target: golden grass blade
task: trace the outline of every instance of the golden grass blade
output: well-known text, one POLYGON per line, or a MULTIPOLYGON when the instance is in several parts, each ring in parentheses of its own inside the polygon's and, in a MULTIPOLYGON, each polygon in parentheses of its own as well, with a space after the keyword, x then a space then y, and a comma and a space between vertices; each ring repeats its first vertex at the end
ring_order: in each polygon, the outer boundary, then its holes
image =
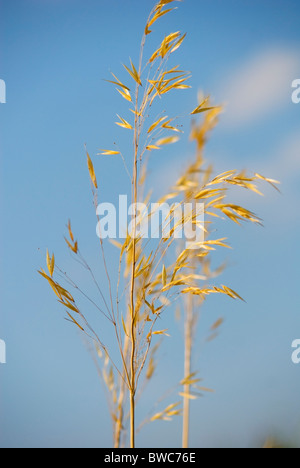
POLYGON ((204 242, 204 245, 214 245, 223 247, 232 249, 231 248, 228 244, 224 243, 223 241, 227 240, 227 238, 221 238, 223 239, 213 240, 208 240, 204 242))
POLYGON ((73 304, 69 301, 66 299, 62 300, 59 301, 59 302, 66 307, 67 307, 71 310, 79 314, 80 312, 76 305, 73 302, 73 304))
MULTIPOLYGON (((168 84, 175 80, 167 80, 161 88, 160 87, 159 94, 161 95, 165 94, 171 90, 174 89, 186 89, 191 87, 188 85, 183 84, 189 77, 189 76, 182 79, 178 80, 168 86, 168 84)), ((175 79, 177 78, 176 76, 175 79)))
MULTIPOLYGON (((177 8, 166 9, 168 10, 162 10, 163 5, 158 4, 156 7, 154 16, 152 18, 147 24, 145 28, 145 34, 146 36, 152 32, 149 28, 160 18, 166 14, 177 8)), ((177 0, 171 0, 168 2, 164 4, 166 4, 177 0)), ((182 0, 178 0, 176 1, 180 1, 182 0)))
POLYGON ((218 109, 215 107, 208 107, 204 108, 206 107, 200 108, 199 107, 195 109, 191 114, 192 115, 201 113, 209 111, 214 109, 218 109))
POLYGON ((193 385, 197 383, 201 382, 201 379, 194 379, 190 376, 191 377, 188 377, 184 379, 180 382, 180 385, 184 386, 187 385, 193 385))
POLYGON ((180 36, 180 32, 175 32, 177 33, 172 33, 169 35, 164 39, 160 48, 160 56, 161 56, 163 60, 164 58, 171 49, 172 47, 172 42, 180 36))
POLYGON ((214 393, 216 392, 212 389, 205 387, 201 387, 198 386, 196 387, 197 389, 198 390, 203 392, 214 393))
POLYGON ((210 328, 211 331, 215 331, 216 330, 224 323, 224 319, 223 318, 219 318, 210 328))
POLYGON ((179 66, 179 65, 175 67, 174 67, 171 69, 164 72, 164 75, 175 73, 186 73, 182 70, 178 70, 179 66))
POLYGON ((147 148, 146 149, 147 151, 158 150, 161 148, 155 145, 149 145, 145 147, 147 148))
POLYGON ((129 88, 125 85, 111 72, 112 76, 114 77, 116 81, 108 80, 103 80, 106 81, 110 83, 114 84, 121 87, 121 88, 125 90, 130 91, 130 88, 129 88))
POLYGON ((154 422, 155 421, 163 418, 163 414, 162 413, 158 413, 156 414, 151 418, 150 422, 154 422))
POLYGON ((132 69, 135 79, 136 82, 141 86, 142 86, 141 78, 140 78, 139 74, 136 69, 131 59, 130 60, 130 61, 132 69))
POLYGON ((185 379, 190 379, 196 376, 198 374, 196 372, 192 372, 194 373, 190 373, 188 376, 187 375, 185 379))
POLYGON ((139 117, 142 117, 142 114, 139 112, 133 109, 129 109, 130 111, 139 117))
POLYGON ((109 239, 110 243, 121 250, 122 250, 123 245, 119 242, 114 239, 109 239))
POLYGON ((43 269, 39 270, 38 269, 38 273, 46 279, 48 279, 47 280, 55 294, 59 299, 63 299, 62 298, 56 287, 56 283, 45 273, 43 269))
POLYGON ((172 33, 165 37, 160 46, 152 55, 149 60, 149 63, 152 63, 159 55, 163 59, 166 55, 171 49, 173 44, 172 43, 172 42, 180 37, 180 31, 177 32, 173 33, 172 33))
MULTIPOLYGON (((149 28, 160 18, 166 14, 170 12, 176 8, 172 8, 170 9, 165 10, 161 11, 158 11, 153 17, 147 25, 148 29, 149 28)), ((149 29, 148 30, 149 32, 149 29)))
POLYGON ((71 251, 72 250, 76 255, 78 251, 78 245, 77 240, 74 244, 73 246, 66 238, 65 236, 64 238, 67 244, 71 251))
POLYGON ((150 420, 150 422, 151 422, 159 420, 170 421, 172 416, 181 414, 181 410, 175 410, 180 404, 180 402, 178 402, 178 403, 170 405, 163 411, 155 414, 150 420))
POLYGON ((167 4, 171 3, 175 1, 177 1, 181 2, 183 0, 160 0, 158 4, 159 7, 161 7, 167 4))
POLYGON ((55 283, 55 286, 57 290, 60 294, 62 296, 68 300, 69 301, 73 303, 75 303, 75 301, 72 295, 64 288, 57 283, 55 283))
POLYGON ((124 63, 123 65, 124 67, 130 75, 139 86, 143 86, 142 85, 141 79, 134 65, 130 59, 132 70, 130 70, 124 63))
POLYGON ((151 379, 154 373, 156 368, 154 359, 152 358, 154 357, 150 357, 148 366, 146 374, 146 379, 149 380, 151 379))
POLYGON ((74 241, 74 237, 71 227, 71 222, 69 219, 68 224, 68 230, 70 238, 72 241, 73 243, 74 241))
POLYGON ((178 402, 173 404, 172 404, 167 407, 164 411, 166 413, 168 413, 173 410, 180 405, 180 402, 178 402))
POLYGON ((180 31, 177 31, 177 32, 169 34, 170 35, 166 36, 163 42, 164 44, 168 44, 173 41, 180 37, 180 31))
POLYGON ((55 265, 55 257, 53 253, 51 260, 50 267, 51 272, 51 276, 53 276, 55 265))
POLYGON ((84 329, 74 318, 68 311, 66 311, 71 320, 74 324, 78 326, 78 328, 82 331, 84 331, 84 329))
POLYGON ((169 119, 166 123, 165 121, 162 125, 162 128, 171 130, 177 132, 181 133, 183 132, 176 127, 171 126, 170 123, 175 119, 169 119))
POLYGON ((171 49, 171 53, 175 52, 181 45, 185 39, 187 34, 185 33, 175 44, 173 48, 171 49))
POLYGON ((123 89, 127 91, 130 91, 130 88, 124 85, 123 83, 111 80, 107 80, 105 79, 104 81, 108 82, 121 87, 123 89))
POLYGON ((130 92, 129 93, 128 89, 124 89, 124 91, 117 88, 116 88, 119 93, 120 93, 123 98, 130 102, 132 102, 132 98, 130 92))
POLYGON ((280 192, 279 188, 276 185, 280 184, 280 182, 276 180, 267 178, 257 173, 255 175, 256 178, 263 180, 267 182, 274 188, 279 192, 280 192))
POLYGON ((160 147, 161 146, 176 143, 178 140, 179 142, 179 137, 175 136, 171 137, 167 137, 159 139, 156 143, 156 146, 160 147))
POLYGON ((162 122, 168 117, 165 117, 167 116, 163 117, 154 122, 149 128, 147 133, 149 134, 150 133, 162 122))
POLYGON ((198 397, 196 395, 189 393, 181 392, 178 394, 184 398, 186 398, 192 400, 196 400, 198 397))
POLYGON ((133 128, 131 124, 129 123, 124 119, 118 115, 117 114, 118 118, 122 121, 120 122, 115 122, 116 124, 117 125, 126 129, 134 130, 133 129, 133 128))
POLYGON ((193 115, 209 111, 215 110, 219 110, 222 108, 219 106, 215 106, 217 107, 212 106, 206 107, 205 106, 209 101, 210 97, 207 97, 202 101, 200 105, 195 108, 191 113, 191 115, 193 115))
POLYGON ((156 331, 152 332, 152 335, 163 335, 169 337, 170 335, 166 333, 168 330, 169 329, 165 329, 165 330, 156 331))
POLYGON ((127 337, 129 337, 129 336, 127 332, 125 322, 122 314, 122 324, 124 332, 127 337))
POLYGON ((244 302, 246 302, 237 292, 230 288, 223 285, 222 286, 223 288, 226 293, 235 299, 239 299, 244 302))
POLYGON ((46 259, 47 267, 51 277, 53 276, 54 269, 55 263, 54 254, 53 254, 51 259, 49 253, 48 249, 47 248, 46 259))
POLYGON ((222 196, 220 195, 226 191, 227 190, 220 188, 222 189, 204 189, 195 195, 195 200, 201 199, 205 199, 217 196, 222 196))
POLYGON ((47 280, 57 296, 58 296, 61 301, 64 301, 63 297, 64 298, 73 303, 75 303, 74 299, 70 293, 64 288, 57 283, 50 277, 45 273, 43 269, 37 272, 47 280))
POLYGON ((233 171, 228 171, 221 174, 216 177, 210 182, 206 185, 208 186, 210 186, 212 185, 221 183, 228 178, 233 177, 238 172, 235 170, 233 171))
POLYGON ((167 273, 165 265, 163 265, 162 274, 162 282, 163 286, 166 286, 167 282, 167 273))
POLYGON ((101 150, 100 151, 102 152, 97 154, 99 155, 117 155, 121 153, 119 151, 109 150, 103 150, 105 149, 101 150))
POLYGON ((98 188, 97 181, 95 173, 93 164, 88 152, 86 150, 87 157, 87 161, 89 173, 91 180, 93 184, 96 189, 98 188))
POLYGON ((160 49, 157 49, 152 55, 149 60, 149 63, 155 62, 153 61, 158 57, 160 49))

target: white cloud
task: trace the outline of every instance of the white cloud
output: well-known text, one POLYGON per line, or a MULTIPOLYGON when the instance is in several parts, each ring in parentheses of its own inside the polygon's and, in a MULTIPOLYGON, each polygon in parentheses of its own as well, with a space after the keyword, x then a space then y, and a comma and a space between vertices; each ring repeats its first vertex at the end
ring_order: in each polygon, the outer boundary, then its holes
POLYGON ((259 53, 255 56, 248 59, 241 67, 234 71, 223 86, 222 95, 225 99, 227 103, 227 111, 224 116, 223 121, 231 126, 244 125, 255 120, 263 118, 291 103, 292 90, 292 83, 296 78, 300 78, 300 58, 299 54, 292 50, 278 49, 270 49, 259 53))

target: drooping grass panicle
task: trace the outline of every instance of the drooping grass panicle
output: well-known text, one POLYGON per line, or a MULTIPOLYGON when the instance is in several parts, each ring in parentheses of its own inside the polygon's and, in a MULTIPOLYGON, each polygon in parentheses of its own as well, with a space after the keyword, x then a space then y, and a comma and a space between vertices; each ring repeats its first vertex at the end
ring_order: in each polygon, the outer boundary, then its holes
MULTIPOLYGON (((121 447, 129 423, 130 446, 135 448, 136 424, 136 406, 142 375, 146 384, 154 376, 157 363, 156 355, 159 339, 170 336, 169 329, 158 325, 162 315, 181 299, 185 305, 185 368, 184 377, 180 384, 180 396, 184 399, 185 441, 187 445, 188 420, 187 415, 190 400, 196 398, 199 392, 210 390, 197 386, 200 381, 191 368, 192 344, 198 316, 195 310, 210 294, 222 294, 234 299, 242 299, 230 286, 210 284, 220 271, 212 272, 210 268, 209 257, 215 249, 230 247, 223 235, 211 239, 209 226, 217 218, 227 218, 238 224, 245 221, 258 224, 262 221, 251 211, 226 199, 230 188, 240 187, 260 194, 257 182, 267 182, 276 187, 277 182, 257 174, 251 176, 242 171, 232 170, 213 177, 212 168, 204 163, 203 149, 209 133, 217 123, 223 107, 212 107, 210 97, 205 97, 190 113, 194 119, 198 116, 203 118, 201 125, 193 121, 191 137, 196 143, 196 157, 172 188, 158 203, 173 200, 169 220, 160 221, 159 231, 165 235, 148 240, 137 234, 143 222, 155 214, 152 210, 147 213, 133 212, 132 232, 128 232, 125 241, 113 240, 114 246, 119 249, 119 263, 117 271, 111 273, 103 239, 99 237, 101 263, 105 277, 105 284, 100 285, 95 274, 81 253, 69 222, 67 228, 69 236, 64 238, 72 256, 87 272, 99 299, 94 300, 65 272, 57 266, 55 257, 46 252, 47 274, 42 268, 39 272, 47 281, 66 312, 66 319, 94 343, 101 377, 108 391, 112 421, 115 447, 121 447), (78 305, 77 295, 83 299, 100 313, 102 319, 110 325, 115 347, 112 351, 105 343, 106 338, 91 325, 91 319, 82 304, 78 305), (194 241, 193 250, 179 243, 175 235, 177 229, 188 223, 204 230, 204 241, 194 241), (197 203, 203 201, 206 223, 199 225, 197 203), (187 214, 183 208, 185 203, 190 203, 192 207, 187 214), (182 213, 179 217, 176 209, 182 213)), ((142 38, 138 65, 130 58, 123 63, 127 79, 121 81, 114 72, 108 81, 128 104, 128 116, 116 111, 116 129, 128 132, 129 144, 125 151, 116 145, 108 149, 100 149, 98 155, 92 157, 86 149, 87 166, 98 224, 102 224, 97 212, 100 178, 96 176, 95 162, 101 156, 122 159, 130 183, 131 201, 135 207, 139 201, 145 202, 145 206, 150 207, 150 195, 146 195, 147 165, 152 153, 178 141, 183 131, 176 121, 176 117, 161 111, 153 116, 166 95, 188 89, 190 73, 169 64, 169 59, 182 45, 186 36, 178 31, 166 33, 149 57, 144 58, 146 41, 152 39, 157 21, 161 21, 175 9, 175 0, 160 0, 154 7, 147 21, 142 38)), ((150 417, 149 421, 168 420, 182 413, 177 401, 168 404, 166 408, 150 417)), ((221 318, 212 326, 211 333, 215 334, 223 322, 221 318)))

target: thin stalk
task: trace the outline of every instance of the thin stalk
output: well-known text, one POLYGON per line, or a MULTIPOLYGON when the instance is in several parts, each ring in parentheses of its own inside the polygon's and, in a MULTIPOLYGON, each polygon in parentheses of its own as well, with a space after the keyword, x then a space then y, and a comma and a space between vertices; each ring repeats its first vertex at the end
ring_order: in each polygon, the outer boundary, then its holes
MULTIPOLYGON (((132 257, 131 285, 130 290, 131 325, 130 335, 131 343, 131 348, 130 367, 131 371, 130 392, 130 442, 131 448, 135 448, 135 403, 136 385, 135 364, 136 342, 135 331, 136 315, 134 299, 135 299, 135 281, 136 259, 136 237, 137 217, 135 212, 134 217, 133 250, 132 257)), ((134 132, 134 138, 133 142, 134 146, 133 176, 132 181, 132 201, 136 207, 138 199, 138 160, 139 142, 141 131, 141 121, 138 110, 139 92, 139 84, 137 84, 136 89, 135 115, 134 132)), ((144 33, 141 45, 138 74, 141 75, 143 53, 146 37, 144 33)))
MULTIPOLYGON (((187 301, 185 319, 185 341, 184 339, 185 347, 184 372, 184 378, 188 380, 188 379, 191 374, 191 367, 192 345, 193 339, 192 335, 193 313, 193 301, 191 297, 188 297, 187 301)), ((190 415, 190 400, 189 396, 190 392, 190 384, 186 383, 184 387, 183 413, 183 423, 182 444, 182 448, 189 448, 189 437, 190 415)))
MULTIPOLYGON (((137 222, 136 213, 134 213, 134 224, 133 241, 132 264, 131 278, 130 295, 131 322, 130 333, 131 346, 130 369, 130 442, 131 448, 135 448, 135 353, 136 349, 135 336, 135 281, 136 259, 136 230, 137 222)), ((137 186, 138 176, 137 172, 138 152, 138 118, 136 113, 135 119, 134 136, 134 157, 132 186, 132 201, 136 207, 137 199, 137 186)), ((136 98, 136 112, 138 108, 138 87, 137 85, 136 98)))
POLYGON ((131 448, 135 448, 135 393, 131 391, 130 394, 130 444, 131 448))
MULTIPOLYGON (((127 386, 126 383, 125 378, 120 381, 120 387, 118 403, 117 412, 118 410, 118 417, 115 428, 115 448, 121 448, 121 440, 122 432, 124 424, 124 402, 126 394, 126 390, 129 386, 129 380, 127 380, 127 386)), ((127 367, 127 363, 126 363, 128 355, 129 345, 129 337, 125 334, 124 346, 123 350, 124 362, 124 366, 123 373, 126 373, 128 379, 127 367)), ((127 323, 129 319, 128 317, 127 323)))

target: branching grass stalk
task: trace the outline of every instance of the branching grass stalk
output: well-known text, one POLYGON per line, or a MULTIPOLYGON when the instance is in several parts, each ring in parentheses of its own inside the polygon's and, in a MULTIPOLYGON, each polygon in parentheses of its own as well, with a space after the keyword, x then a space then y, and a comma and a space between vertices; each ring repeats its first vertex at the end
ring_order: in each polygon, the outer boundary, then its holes
POLYGON ((191 250, 183 242, 177 252, 178 243, 175 237, 176 223, 183 226, 197 223, 197 201, 205 203, 204 213, 208 223, 214 222, 217 217, 224 217, 238 224, 244 221, 259 224, 260 220, 255 214, 237 204, 228 203, 227 196, 230 188, 239 187, 258 193, 257 182, 267 182, 276 187, 277 182, 257 174, 251 176, 244 171, 233 170, 213 177, 211 168, 205 168, 202 153, 207 134, 216 123, 222 108, 212 106, 208 95, 188 114, 204 116, 200 127, 193 126, 192 137, 197 143, 197 158, 159 203, 170 200, 181 209, 186 202, 192 202, 192 211, 188 214, 184 211, 178 223, 173 210, 169 223, 175 224, 166 236, 164 220, 159 225, 160 239, 145 239, 137 233, 143 222, 148 221, 154 213, 138 214, 137 208, 133 215, 132 228, 127 230, 126 239, 122 242, 111 240, 120 251, 119 262, 116 271, 110 271, 102 235, 102 221, 97 209, 99 188, 94 163, 100 157, 112 157, 124 165, 126 180, 129 175, 132 206, 143 201, 145 207, 150 207, 150 197, 144 194, 147 183, 147 164, 153 152, 163 151, 166 146, 176 143, 183 132, 175 117, 168 117, 165 111, 154 111, 154 102, 162 102, 165 95, 189 88, 187 83, 190 73, 168 63, 186 37, 177 31, 164 36, 159 46, 148 59, 144 59, 145 45, 157 21, 175 9, 171 6, 177 0, 158 0, 147 21, 141 43, 138 69, 130 59, 130 65, 124 65, 128 75, 128 82, 123 83, 112 73, 113 79, 109 80, 129 106, 129 117, 123 118, 117 114, 119 120, 115 123, 131 134, 129 149, 123 152, 116 144, 113 150, 102 150, 92 158, 86 149, 87 163, 97 221, 104 286, 99 280, 91 267, 81 254, 70 223, 67 227, 68 235, 65 239, 67 246, 78 265, 85 269, 100 302, 90 297, 70 276, 57 266, 54 255, 46 254, 47 273, 43 268, 38 272, 48 283, 67 315, 66 319, 74 325, 95 344, 100 364, 101 376, 107 388, 110 401, 109 407, 113 423, 113 444, 115 448, 120 448, 129 431, 129 444, 131 448, 136 448, 136 416, 137 396, 154 375, 158 361, 154 357, 158 348, 156 339, 170 336, 167 329, 157 329, 158 319, 182 297, 184 305, 185 353, 184 379, 179 385, 184 389, 176 397, 176 401, 147 419, 147 423, 162 420, 169 421, 182 414, 181 403, 183 399, 183 446, 187 448, 189 441, 190 400, 197 396, 195 391, 206 391, 201 387, 194 387, 199 380, 192 371, 192 356, 193 336, 199 305, 211 294, 222 294, 233 299, 241 299, 238 293, 224 285, 209 284, 214 275, 204 274, 207 269, 206 257, 211 251, 221 247, 228 247, 224 239, 211 239, 207 228, 204 242, 193 241, 195 249, 191 250), (88 310, 92 305, 110 326, 109 347, 104 341, 103 331, 99 332, 89 323, 88 310), (86 300, 85 304, 79 303, 77 295, 86 300), (135 94, 130 90, 133 82, 135 94), (143 376, 144 386, 139 384, 143 376))

